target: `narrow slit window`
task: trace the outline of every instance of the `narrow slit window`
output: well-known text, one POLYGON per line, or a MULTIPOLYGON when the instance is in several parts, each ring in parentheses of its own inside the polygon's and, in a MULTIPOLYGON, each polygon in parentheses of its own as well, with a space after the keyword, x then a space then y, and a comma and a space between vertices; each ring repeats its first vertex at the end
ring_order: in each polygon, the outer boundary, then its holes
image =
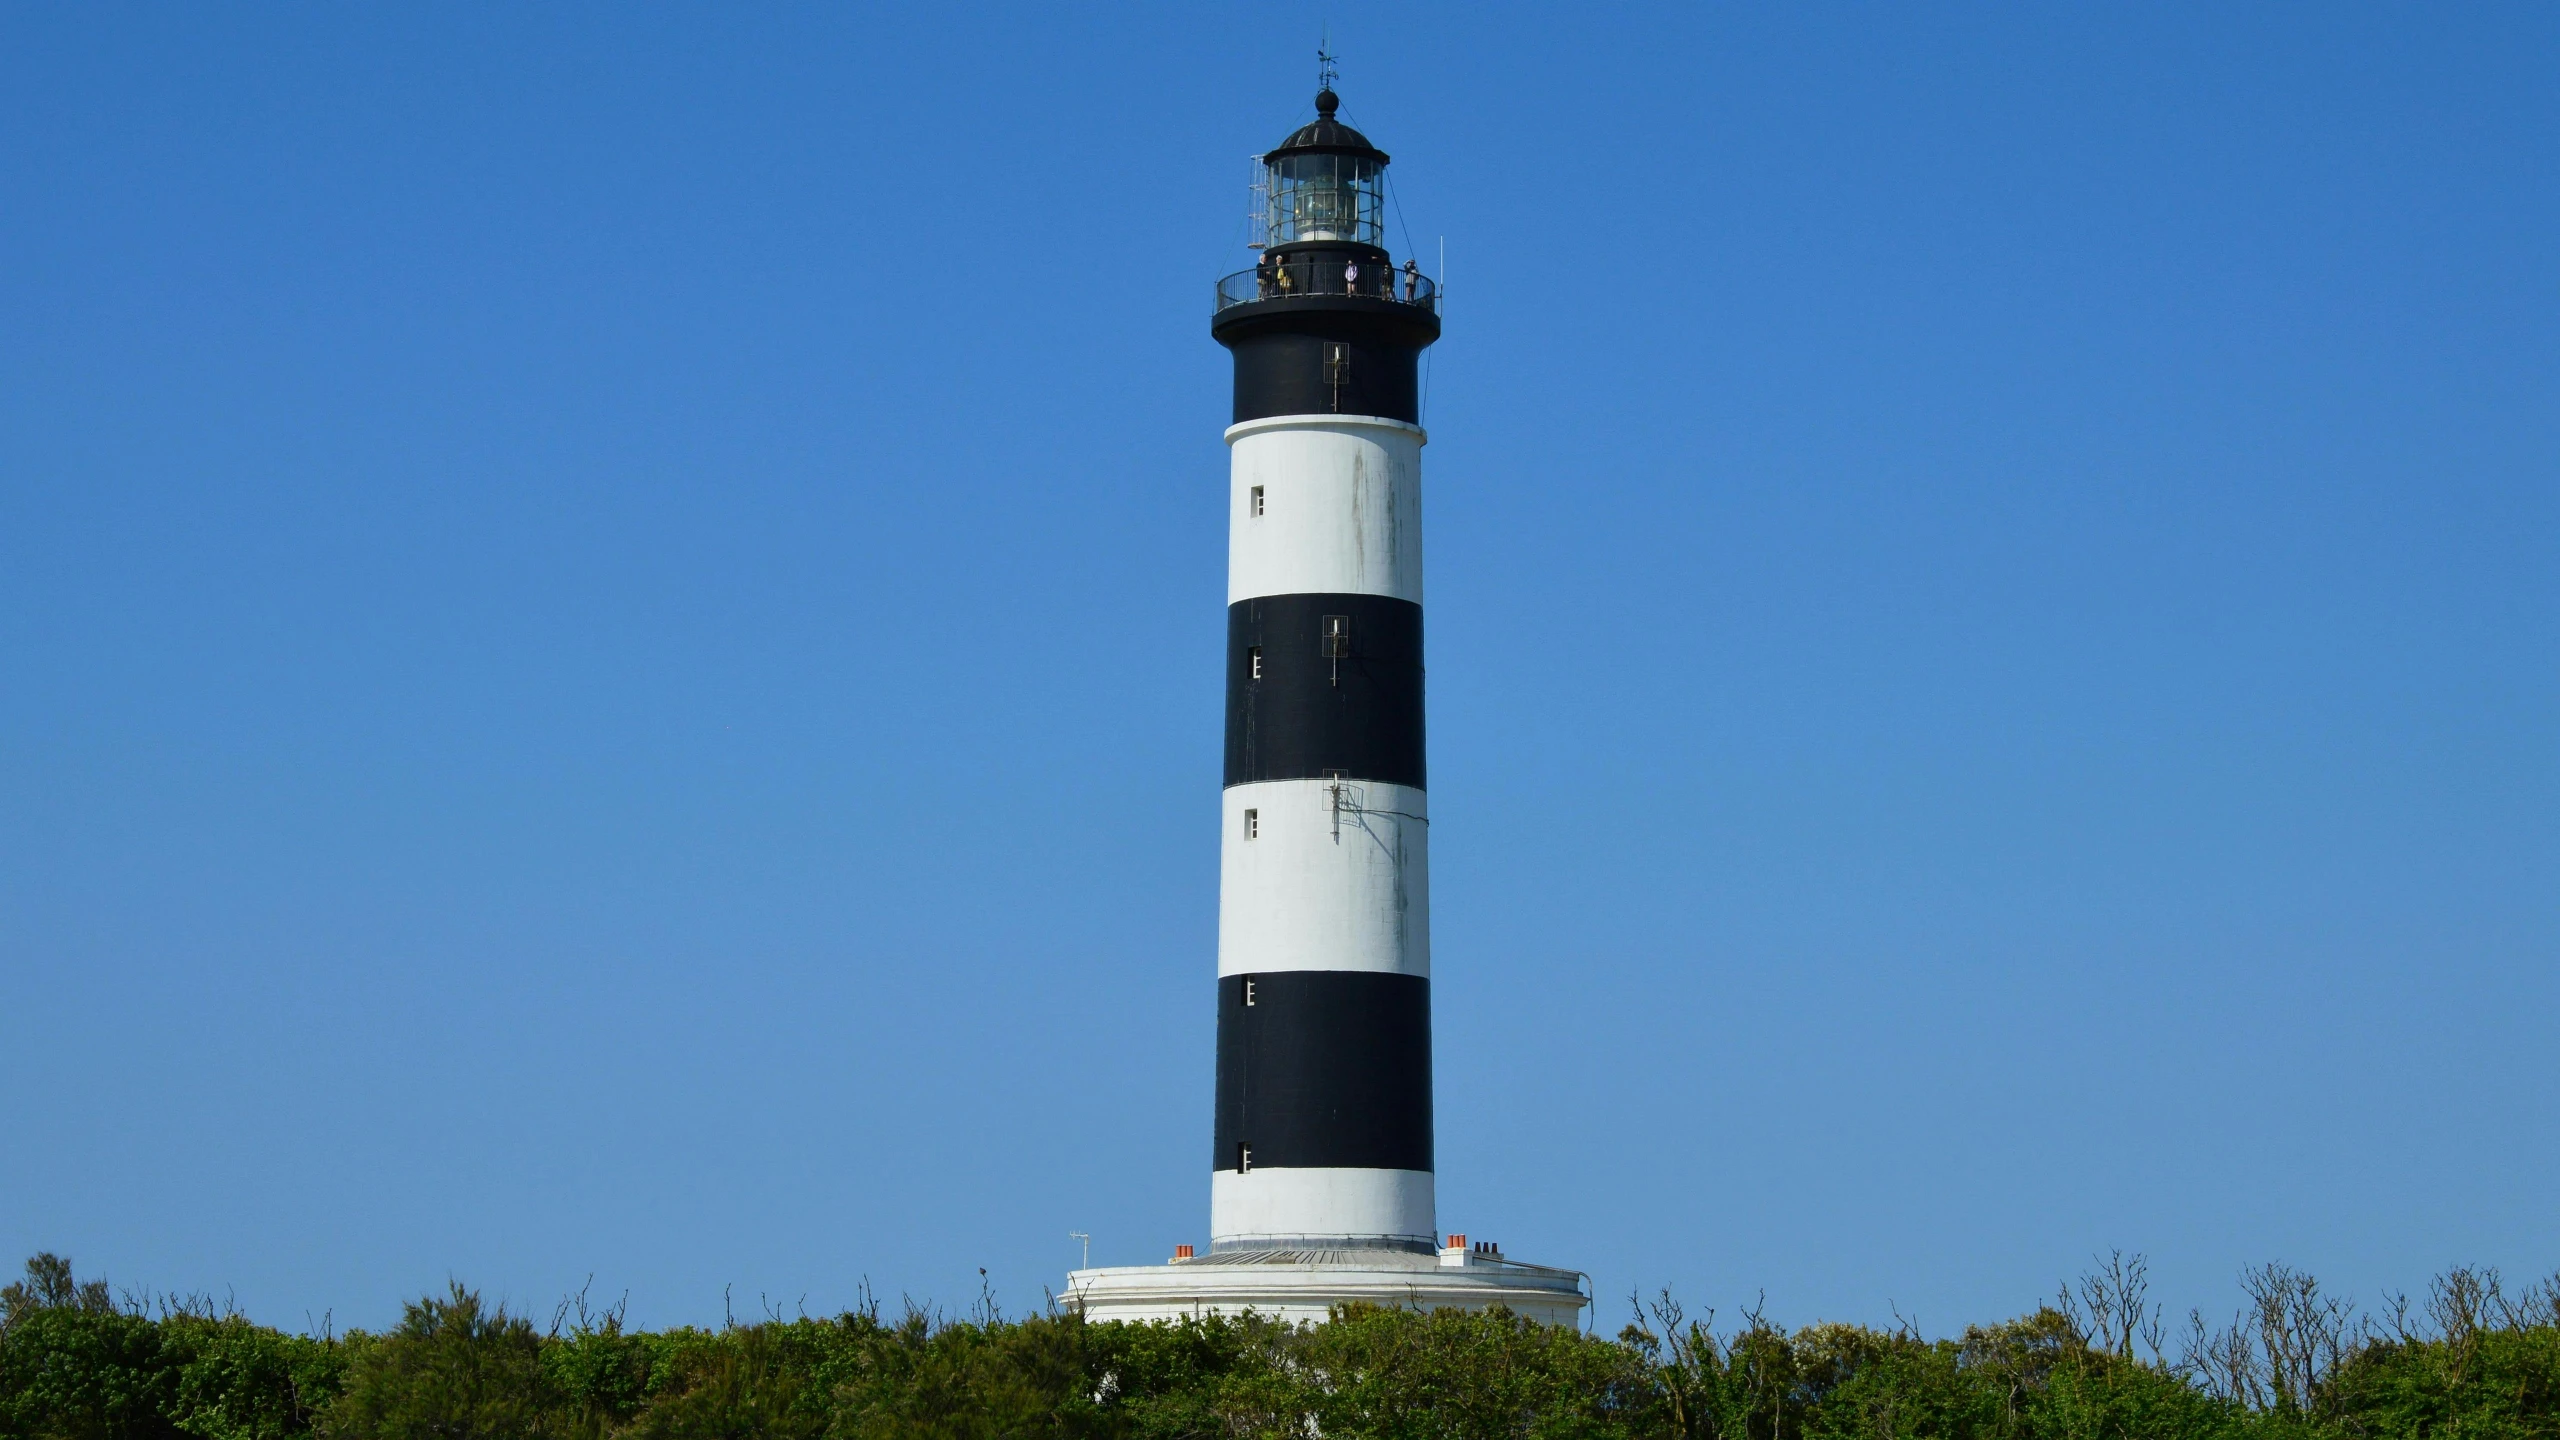
POLYGON ((1263 678, 1263 649, 1259 646, 1253 646, 1248 649, 1249 679, 1257 681, 1263 678))
POLYGON ((1334 659, 1347 658, 1349 654, 1350 617, 1346 615, 1327 615, 1322 618, 1322 656, 1334 659))
POLYGON ((1257 1003, 1255 980, 1248 978, 1244 981, 1243 992, 1243 1004, 1247 1007, 1254 1007, 1257 1003))
POLYGON ((1255 484, 1250 491, 1250 515, 1257 518, 1265 514, 1265 486, 1255 484))
MULTIPOLYGON (((1248 808, 1243 813, 1243 838, 1249 841, 1258 839, 1259 830, 1258 809, 1248 808)), ((1248 1004, 1250 988, 1248 984, 1248 1004)))
POLYGON ((1252 1152, 1249 1143, 1239 1142, 1237 1149, 1237 1159, 1236 1168, 1239 1173, 1250 1173, 1252 1152))

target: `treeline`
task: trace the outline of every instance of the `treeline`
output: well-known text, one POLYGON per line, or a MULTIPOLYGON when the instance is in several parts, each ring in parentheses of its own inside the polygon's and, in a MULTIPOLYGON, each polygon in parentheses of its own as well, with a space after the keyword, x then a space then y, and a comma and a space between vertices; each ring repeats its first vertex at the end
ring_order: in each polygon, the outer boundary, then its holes
POLYGON ((2299 1440, 2360 1437, 2560 1438, 2560 1290, 2547 1281, 2510 1295, 2493 1272, 2458 1270, 2368 1316, 2325 1295, 2311 1279, 2272 1265, 2245 1277, 2246 1304, 2228 1324, 2193 1316, 2173 1330, 2146 1300, 2140 1257, 2117 1257, 2026 1317, 1944 1338, 1838 1324, 1783 1331, 1754 1310, 1724 1328, 1662 1297, 1613 1339, 1496 1316, 1352 1308, 1327 1325, 1294 1329, 1250 1318, 1149 1326, 1094 1324, 1056 1313, 1008 1321, 985 1305, 968 1320, 865 1308, 836 1316, 641 1333, 573 1301, 540 1325, 461 1288, 407 1305, 399 1325, 381 1334, 288 1335, 200 1301, 118 1294, 47 1254, 0 1294, 0 1436, 44 1440, 195 1436, 216 1440, 459 1440, 894 1437, 1679 1437, 1683 1440, 1883 1440, 1887 1437, 2299 1440))

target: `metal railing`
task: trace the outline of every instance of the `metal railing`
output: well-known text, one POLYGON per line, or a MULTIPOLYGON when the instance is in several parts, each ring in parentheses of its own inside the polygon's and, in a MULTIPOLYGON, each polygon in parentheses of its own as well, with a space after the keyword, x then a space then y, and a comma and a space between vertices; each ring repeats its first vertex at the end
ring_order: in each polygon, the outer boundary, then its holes
POLYGON ((1320 256, 1301 256, 1283 261, 1270 261, 1224 277, 1217 283, 1214 313, 1238 304, 1310 296, 1360 296, 1437 311, 1437 288, 1431 278, 1414 271, 1367 263, 1358 264, 1356 277, 1339 253, 1320 256))

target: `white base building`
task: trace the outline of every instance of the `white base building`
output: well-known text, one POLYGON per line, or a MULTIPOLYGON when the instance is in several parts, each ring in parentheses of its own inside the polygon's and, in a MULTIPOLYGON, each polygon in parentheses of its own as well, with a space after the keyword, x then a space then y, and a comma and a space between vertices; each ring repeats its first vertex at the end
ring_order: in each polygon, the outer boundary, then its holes
POLYGON ((1109 1267, 1073 1271, 1061 1305, 1097 1321, 1151 1322, 1249 1312, 1290 1323, 1323 1322, 1336 1304, 1361 1303, 1426 1311, 1447 1308, 1478 1312, 1498 1307, 1545 1325, 1575 1325, 1591 1298, 1582 1273, 1510 1261, 1489 1247, 1471 1247, 1457 1236, 1435 1255, 1396 1250, 1284 1250, 1225 1252, 1153 1266, 1109 1267))

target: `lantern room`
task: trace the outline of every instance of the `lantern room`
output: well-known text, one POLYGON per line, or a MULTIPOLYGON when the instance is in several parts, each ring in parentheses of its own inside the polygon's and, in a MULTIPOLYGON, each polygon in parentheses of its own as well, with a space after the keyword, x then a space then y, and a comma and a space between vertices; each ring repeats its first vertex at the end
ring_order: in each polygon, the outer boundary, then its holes
POLYGON ((1347 242, 1379 248, 1384 242, 1384 173, 1389 157, 1374 147, 1361 133, 1335 119, 1339 98, 1327 87, 1316 96, 1318 119, 1294 132, 1277 148, 1263 156, 1258 186, 1263 225, 1257 249, 1311 242, 1347 242))

